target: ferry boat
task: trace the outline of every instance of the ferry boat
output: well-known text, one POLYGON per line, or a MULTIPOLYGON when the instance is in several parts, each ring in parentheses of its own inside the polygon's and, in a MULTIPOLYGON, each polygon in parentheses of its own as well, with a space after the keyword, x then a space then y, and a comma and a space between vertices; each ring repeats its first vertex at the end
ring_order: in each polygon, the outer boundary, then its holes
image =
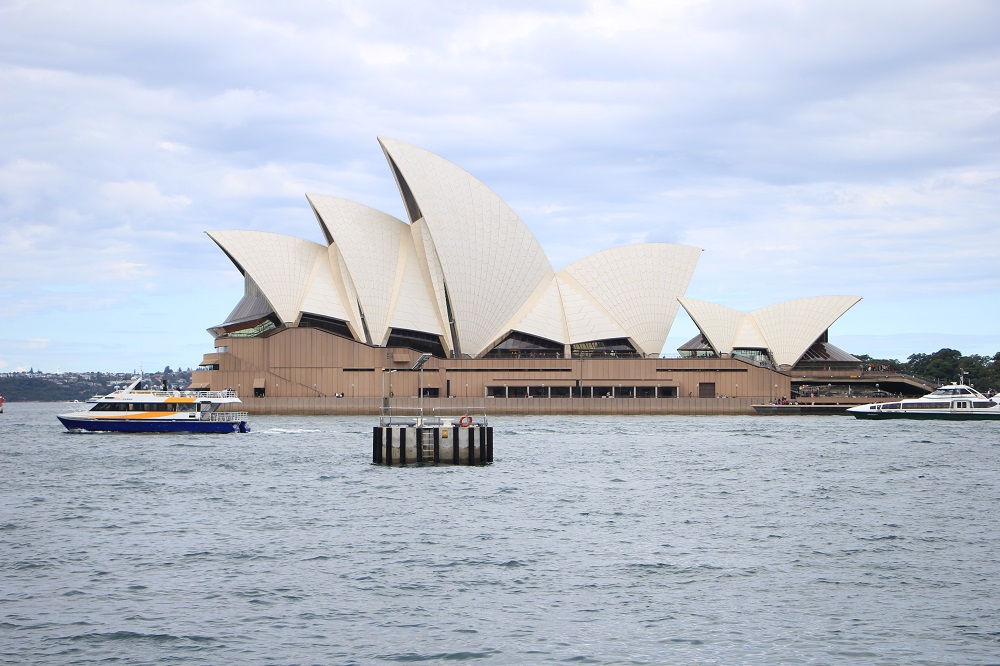
POLYGON ((111 431, 143 433, 178 432, 215 433, 250 432, 246 412, 218 411, 220 407, 242 404, 235 391, 147 390, 140 388, 142 378, 135 378, 128 387, 103 396, 95 396, 87 400, 88 409, 56 416, 69 431, 111 431))
POLYGON ((870 404, 849 408, 847 412, 859 419, 896 419, 900 418, 913 419, 956 420, 1000 420, 1000 403, 963 384, 950 384, 939 388, 932 392, 919 398, 870 404))

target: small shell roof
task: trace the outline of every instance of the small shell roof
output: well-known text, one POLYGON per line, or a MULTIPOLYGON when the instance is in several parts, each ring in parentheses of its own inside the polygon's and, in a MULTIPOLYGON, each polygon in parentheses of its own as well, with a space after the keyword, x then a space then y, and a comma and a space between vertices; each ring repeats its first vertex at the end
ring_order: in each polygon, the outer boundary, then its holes
POLYGON ((715 351, 721 354, 729 354, 735 349, 767 349, 778 366, 793 366, 836 320, 862 299, 857 296, 819 296, 779 302, 747 313, 742 313, 718 304, 687 298, 678 299, 715 351))
MULTIPOLYGON (((326 246, 302 239, 281 234, 253 231, 209 231, 208 235, 222 248, 244 274, 249 274, 278 317, 286 324, 294 323, 297 319, 307 295, 313 289, 327 290, 326 285, 332 280, 326 260, 327 250, 326 246)), ((314 300, 323 302, 326 312, 316 313, 344 318, 344 305, 326 294, 314 295, 314 300)))

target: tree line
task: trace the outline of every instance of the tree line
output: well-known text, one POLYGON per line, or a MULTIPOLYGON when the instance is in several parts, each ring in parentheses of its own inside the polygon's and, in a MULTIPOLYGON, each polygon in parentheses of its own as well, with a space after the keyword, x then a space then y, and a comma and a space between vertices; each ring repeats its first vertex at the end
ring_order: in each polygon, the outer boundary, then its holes
POLYGON ((900 372, 918 376, 937 384, 961 382, 971 385, 981 391, 989 389, 1000 392, 1000 351, 992 356, 976 355, 965 356, 959 351, 947 347, 930 354, 914 354, 909 356, 906 362, 890 359, 875 359, 865 355, 857 356, 865 363, 877 366, 888 365, 900 372))
MULTIPOLYGON (((78 400, 85 401, 94 395, 105 395, 129 383, 127 377, 117 373, 86 373, 86 378, 76 374, 50 375, 40 376, 34 372, 11 374, 0 378, 0 394, 9 402, 58 402, 78 400)), ((171 385, 181 384, 185 386, 190 383, 190 371, 172 370, 168 366, 163 373, 147 374, 154 384, 166 376, 171 385)))

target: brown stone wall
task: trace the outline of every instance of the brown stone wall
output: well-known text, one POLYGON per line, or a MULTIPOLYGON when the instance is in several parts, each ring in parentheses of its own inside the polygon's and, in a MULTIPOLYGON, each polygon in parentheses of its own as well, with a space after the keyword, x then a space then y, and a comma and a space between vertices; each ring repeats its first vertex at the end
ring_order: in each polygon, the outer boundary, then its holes
MULTIPOLYGON (((751 414, 751 405, 790 395, 790 377, 734 359, 520 359, 430 359, 424 367, 423 381, 425 388, 437 388, 441 398, 425 398, 425 407, 486 409, 490 414, 751 414), (634 387, 675 387, 678 398, 545 398, 550 387, 602 387, 617 395, 634 387), (485 397, 488 387, 529 387, 540 396, 528 398, 485 397), (715 397, 699 398, 701 385, 712 383, 715 397)), ((377 414, 385 381, 385 394, 394 393, 393 406, 417 405, 421 373, 409 370, 420 354, 412 350, 371 347, 313 329, 292 328, 264 338, 219 338, 216 346, 228 346, 228 351, 205 355, 221 369, 195 372, 194 382, 208 382, 212 389, 236 388, 250 413, 377 414), (264 382, 265 398, 254 398, 254 385, 264 382)))

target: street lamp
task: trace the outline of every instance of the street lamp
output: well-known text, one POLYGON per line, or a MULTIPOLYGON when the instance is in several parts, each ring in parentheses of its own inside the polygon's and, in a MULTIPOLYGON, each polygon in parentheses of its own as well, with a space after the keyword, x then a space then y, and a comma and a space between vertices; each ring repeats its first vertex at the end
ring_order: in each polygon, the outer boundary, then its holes
POLYGON ((424 397, 423 378, 423 366, 433 355, 429 353, 425 353, 420 356, 415 364, 411 369, 412 372, 414 370, 419 371, 419 405, 421 426, 423 419, 423 401, 424 397))
MULTIPOLYGON (((381 375, 381 381, 382 385, 381 389, 382 401, 382 405, 383 409, 389 406, 388 404, 385 392, 385 374, 397 372, 397 369, 389 369, 383 368, 381 375)), ((391 391, 391 383, 390 385, 390 393, 391 391)))

